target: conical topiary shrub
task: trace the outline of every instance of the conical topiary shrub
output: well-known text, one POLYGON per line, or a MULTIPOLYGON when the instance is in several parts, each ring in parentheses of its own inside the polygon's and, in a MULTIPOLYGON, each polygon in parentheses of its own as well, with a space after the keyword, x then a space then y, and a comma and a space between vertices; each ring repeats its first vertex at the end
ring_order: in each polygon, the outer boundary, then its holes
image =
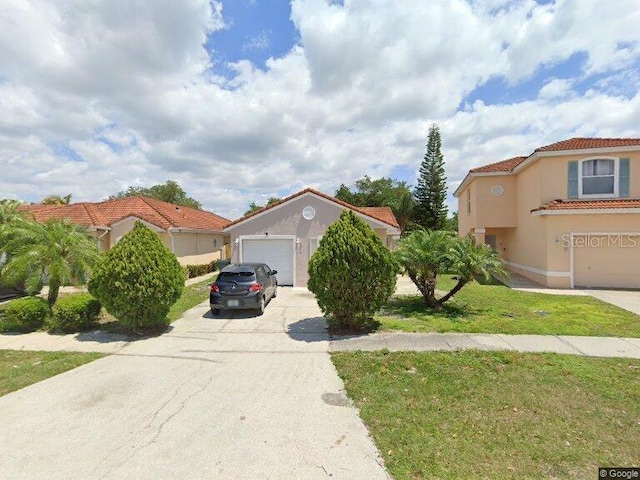
POLYGON ((93 271, 88 286, 90 293, 99 300, 109 313, 116 317, 121 323, 133 330, 146 330, 157 329, 168 326, 167 315, 171 306, 177 301, 183 290, 185 278, 184 272, 176 258, 163 243, 159 236, 140 222, 136 222, 134 228, 121 239, 106 255, 93 271))
POLYGON ((375 232, 351 210, 344 210, 339 220, 330 225, 320 242, 319 246, 309 262, 309 290, 315 294, 318 303, 324 314, 328 316, 328 323, 333 329, 356 330, 366 330, 371 328, 373 324, 372 314, 379 309, 395 291, 396 279, 399 267, 392 255, 375 232))

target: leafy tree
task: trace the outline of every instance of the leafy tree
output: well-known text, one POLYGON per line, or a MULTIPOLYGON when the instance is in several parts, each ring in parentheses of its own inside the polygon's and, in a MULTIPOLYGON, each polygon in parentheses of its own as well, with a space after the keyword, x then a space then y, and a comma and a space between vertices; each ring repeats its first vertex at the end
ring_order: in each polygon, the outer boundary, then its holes
MULTIPOLYGON (((254 201, 250 203, 249 208, 247 211, 245 211, 244 215, 248 215, 265 207, 260 205, 259 205, 254 201)), ((270 206, 283 200, 279 197, 270 197, 267 202, 265 206, 270 206)))
POLYGON ((414 204, 410 189, 406 182, 384 177, 373 181, 369 176, 365 175, 362 179, 356 181, 354 191, 352 191, 343 183, 335 193, 334 197, 355 206, 364 207, 381 207, 386 206, 391 208, 398 222, 403 233, 409 228, 414 204))
POLYGON ((28 294, 34 294, 42 289, 44 279, 48 279, 49 291, 47 299, 50 308, 55 304, 61 286, 70 283, 83 283, 87 277, 100 254, 95 242, 84 227, 72 224, 67 220, 51 219, 43 223, 31 221, 17 222, 6 228, 0 229, 0 243, 7 254, 8 259, 2 270, 0 279, 4 285, 15 286, 23 283, 28 294))
POLYGON ((416 223, 426 229, 440 230, 445 228, 447 216, 446 198, 447 190, 443 156, 441 152, 441 138, 438 126, 434 124, 430 128, 428 137, 427 150, 419 171, 418 184, 414 191, 417 206, 414 210, 416 223))
POLYGON ((159 236, 140 222, 136 222, 133 229, 123 237, 117 245, 107 252, 104 258, 95 268, 88 285, 90 293, 100 301, 109 313, 115 316, 123 324, 134 331, 154 329, 167 326, 169 322, 167 315, 171 306, 178 300, 184 287, 185 275, 183 270, 176 258, 163 243, 159 236))
POLYGON ((452 232, 441 230, 417 230, 401 240, 395 254, 398 261, 421 293, 428 308, 440 309, 444 303, 450 299, 468 283, 481 275, 488 279, 492 275, 506 275, 499 257, 489 246, 476 243, 475 238, 471 236, 461 238, 452 232), (457 275, 458 281, 452 290, 439 299, 435 297, 437 275, 444 272, 457 275))
POLYGON ((457 233, 458 231, 458 212, 454 212, 451 217, 448 217, 445 223, 445 230, 447 230, 452 231, 457 233))
POLYGON ((477 276, 482 276, 488 281, 492 275, 506 276, 507 274, 503 267, 502 262, 498 255, 490 246, 477 243, 475 237, 470 235, 461 238, 457 237, 450 247, 448 252, 445 256, 447 271, 457 276, 458 280, 454 288, 438 301, 442 304, 452 297, 468 283, 473 281, 477 276))
POLYGON ((48 205, 67 205, 71 203, 72 194, 69 194, 64 197, 60 195, 55 194, 45 197, 39 204, 48 205))
POLYGON ((129 186, 127 189, 109 197, 109 199, 113 199, 134 196, 146 196, 177 205, 181 205, 198 209, 202 209, 202 204, 188 195, 176 181, 169 180, 164 184, 160 184, 149 187, 129 186))
POLYGON ((355 330, 363 330, 372 327, 372 314, 381 307, 395 290, 398 266, 391 253, 372 229, 351 210, 345 210, 341 215, 339 220, 330 225, 320 242, 319 246, 309 262, 309 290, 315 294, 318 303, 324 314, 329 316, 328 321, 332 328, 355 330))

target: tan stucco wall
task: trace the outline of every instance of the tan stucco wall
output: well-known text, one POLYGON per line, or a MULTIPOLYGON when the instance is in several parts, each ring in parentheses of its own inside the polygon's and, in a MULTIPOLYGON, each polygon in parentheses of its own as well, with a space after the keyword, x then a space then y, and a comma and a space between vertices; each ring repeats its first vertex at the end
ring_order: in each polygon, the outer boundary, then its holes
MULTIPOLYGON (((228 230, 232 249, 232 262, 239 262, 239 247, 235 245, 235 240, 241 236, 252 235, 293 235, 299 239, 300 243, 296 248, 295 275, 296 286, 306 286, 308 279, 308 263, 310 256, 310 250, 309 243, 311 238, 322 236, 330 224, 338 219, 343 210, 340 206, 321 199, 313 195, 308 194, 294 199, 283 205, 270 210, 228 230), (315 217, 311 220, 307 220, 302 217, 302 209, 307 206, 312 206, 316 212, 315 217)), ((380 224, 363 216, 363 220, 373 228, 382 239, 383 244, 387 245, 387 235, 385 230, 380 228, 380 224)))
POLYGON ((516 179, 514 176, 496 176, 494 177, 479 177, 474 180, 475 188, 475 202, 477 206, 476 220, 478 228, 491 228, 516 227, 517 198, 516 179), (491 193, 491 189, 497 186, 501 186, 505 192, 502 195, 496 196, 491 193))
POLYGON ((475 195, 476 189, 475 178, 465 189, 461 191, 458 197, 458 230, 460 235, 464 236, 477 227, 477 207, 475 195), (471 200, 471 210, 468 209, 468 203, 469 197, 471 200))
POLYGON ((640 153, 633 152, 631 153, 626 153, 602 154, 587 154, 545 157, 539 159, 535 164, 539 166, 544 173, 540 180, 540 190, 539 205, 558 199, 568 200, 568 162, 588 159, 601 158, 630 158, 630 198, 640 198, 640 153))
MULTIPOLYGON (((136 221, 140 221, 136 218, 131 217, 124 220, 116 224, 111 227, 112 228, 108 236, 109 238, 109 248, 113 248, 117 244, 118 239, 122 237, 132 230, 134 226, 136 221)), ((171 240, 169 236, 164 232, 159 232, 155 229, 146 224, 150 228, 158 233, 161 238, 166 246, 171 250, 171 240)))

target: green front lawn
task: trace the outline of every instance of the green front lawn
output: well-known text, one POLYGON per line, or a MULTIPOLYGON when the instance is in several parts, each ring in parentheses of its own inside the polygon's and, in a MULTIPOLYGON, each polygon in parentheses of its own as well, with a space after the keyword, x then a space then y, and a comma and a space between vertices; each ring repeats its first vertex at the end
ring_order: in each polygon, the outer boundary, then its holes
POLYGON ((0 396, 4 395, 45 379, 105 356, 103 354, 95 353, 43 352, 0 350, 0 396))
POLYGON ((453 353, 414 353, 362 352, 334 353, 332 357, 349 395, 360 409, 360 415, 369 428, 391 474, 397 479, 503 479, 544 478, 580 479, 597 478, 597 466, 638 466, 640 459, 638 432, 640 428, 640 360, 591 358, 564 355, 466 351, 453 353))
MULTIPOLYGON (((588 296, 554 295, 516 291, 502 285, 484 285, 474 282, 467 285, 438 312, 431 311, 425 307, 421 296, 394 296, 376 317, 381 329, 414 332, 470 332, 518 334, 575 335, 600 336, 640 337, 640 316, 588 296)), ((449 290, 455 283, 448 275, 438 277, 438 290, 449 290)))

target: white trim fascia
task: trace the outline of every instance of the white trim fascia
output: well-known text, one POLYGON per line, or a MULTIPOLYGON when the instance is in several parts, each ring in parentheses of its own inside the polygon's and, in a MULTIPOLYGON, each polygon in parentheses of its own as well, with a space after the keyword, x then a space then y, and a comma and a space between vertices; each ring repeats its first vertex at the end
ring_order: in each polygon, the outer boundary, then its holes
POLYGON ((88 229, 86 230, 93 232, 99 231, 103 231, 107 232, 111 230, 111 228, 106 226, 90 226, 86 228, 88 229))
POLYGON ((208 234, 227 235, 227 233, 221 230, 210 230, 193 228, 173 227, 167 228, 167 232, 176 233, 201 233, 208 234))
MULTIPOLYGON (((290 199, 278 205, 271 207, 264 211, 259 213, 228 227, 225 227, 224 232, 228 232, 247 222, 277 210, 293 201, 304 198, 306 196, 312 196, 326 203, 343 209, 348 208, 341 204, 330 200, 311 192, 305 192, 305 193, 290 199)), ((356 210, 349 209, 361 217, 371 220, 375 223, 387 229, 389 234, 399 234, 400 230, 369 215, 364 214, 356 210)))
POLYGON ((143 219, 134 215, 130 215, 116 222, 111 225, 112 228, 117 226, 131 219, 136 219, 134 220, 140 221, 146 226, 157 232, 164 232, 168 231, 143 219))
POLYGON ((503 171, 499 172, 488 172, 468 173, 456 190, 454 191, 453 196, 457 198, 461 192, 465 187, 471 183, 474 178, 479 177, 505 176, 510 176, 514 175, 514 171, 503 171))
POLYGON ((612 208, 608 209, 577 209, 555 210, 542 210, 531 212, 531 216, 560 215, 574 215, 585 214, 589 215, 596 214, 636 214, 640 213, 640 208, 612 208))
POLYGON ((546 277, 563 278, 571 278, 571 272, 555 271, 548 271, 512 262, 505 260, 501 260, 506 264, 513 267, 533 273, 541 275, 546 277))
POLYGON ((625 153, 629 152, 640 151, 640 146, 636 145, 634 146, 615 147, 605 148, 598 148, 586 149, 537 152, 532 153, 529 157, 512 170, 513 173, 517 173, 536 161, 537 159, 547 157, 578 155, 593 155, 617 153, 625 153))
POLYGON ((236 238, 239 240, 238 251, 238 255, 239 263, 243 263, 243 240, 287 240, 292 239, 292 247, 293 261, 292 265, 293 275, 293 286, 296 287, 297 274, 296 270, 297 270, 296 254, 297 252, 296 243, 297 235, 242 235, 236 238))

